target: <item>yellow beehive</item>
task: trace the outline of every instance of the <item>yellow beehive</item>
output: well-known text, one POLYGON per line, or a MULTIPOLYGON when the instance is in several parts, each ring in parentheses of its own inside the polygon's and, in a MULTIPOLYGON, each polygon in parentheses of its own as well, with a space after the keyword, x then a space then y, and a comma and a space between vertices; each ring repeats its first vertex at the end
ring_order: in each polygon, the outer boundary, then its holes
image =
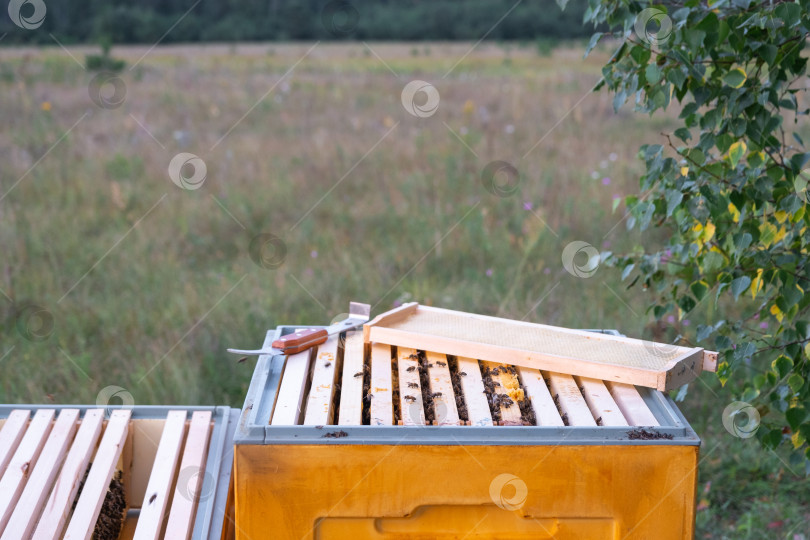
MULTIPOLYGON (((377 344, 364 347, 360 336, 351 336, 342 343, 333 337, 318 349, 286 357, 260 357, 236 435, 234 456, 236 539, 474 538, 483 539, 551 538, 682 539, 693 537, 699 440, 672 403, 662 392, 634 386, 377 344)), ((281 326, 268 342, 293 329, 281 326)))

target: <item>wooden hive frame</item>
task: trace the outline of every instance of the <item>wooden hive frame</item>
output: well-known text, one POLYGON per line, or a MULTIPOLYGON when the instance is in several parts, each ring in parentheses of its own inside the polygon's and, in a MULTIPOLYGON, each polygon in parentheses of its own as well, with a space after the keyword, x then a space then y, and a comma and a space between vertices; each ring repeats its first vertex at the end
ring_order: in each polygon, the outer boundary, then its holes
POLYGON ((717 353, 696 347, 684 347, 612 335, 608 335, 449 310, 410 303, 378 316, 364 326, 364 342, 425 349, 435 352, 494 362, 502 362, 518 366, 643 386, 665 391, 680 387, 694 379, 704 370, 716 371, 717 353))
POLYGON ((223 407, 164 408, 159 407, 104 409, 86 407, 0 406, 0 539, 71 540, 92 538, 104 504, 113 501, 121 515, 121 539, 193 538, 221 538, 227 502, 223 502, 230 482, 231 443, 239 411, 223 407), (110 495, 108 491, 114 485, 116 494, 110 495))

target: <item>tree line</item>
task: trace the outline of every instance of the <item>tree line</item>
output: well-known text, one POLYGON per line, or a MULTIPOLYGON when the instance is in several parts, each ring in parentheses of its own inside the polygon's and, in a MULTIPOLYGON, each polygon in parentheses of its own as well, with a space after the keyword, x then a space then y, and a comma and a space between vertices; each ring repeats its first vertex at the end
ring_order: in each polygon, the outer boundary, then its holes
POLYGON ((136 2, 117 0, 12 0, 8 16, 0 17, 0 35, 6 34, 0 45, 53 43, 52 34, 63 43, 154 43, 228 41, 361 40, 375 41, 466 40, 522 40, 577 38, 589 34, 582 23, 586 0, 572 0, 564 12, 551 0, 535 0, 516 4, 514 0, 373 0, 140 0, 136 2), (11 12, 19 8, 23 20, 34 16, 38 3, 46 9, 44 20, 34 20, 29 29, 21 28, 11 12))

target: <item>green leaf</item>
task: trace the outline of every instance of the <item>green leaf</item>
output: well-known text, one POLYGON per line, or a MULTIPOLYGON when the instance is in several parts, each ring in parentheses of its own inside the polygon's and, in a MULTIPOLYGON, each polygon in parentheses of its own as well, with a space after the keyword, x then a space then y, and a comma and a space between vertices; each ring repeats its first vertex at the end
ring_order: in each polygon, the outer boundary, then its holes
POLYGON ((735 299, 736 301, 742 293, 747 290, 751 283, 751 279, 747 276, 742 276, 733 280, 731 285, 731 289, 735 299))
POLYGON ((774 11, 774 15, 778 18, 785 22, 786 26, 791 27, 795 25, 795 23, 799 22, 801 15, 801 8, 798 3, 788 2, 778 4, 774 11))
POLYGON ((760 57, 764 59, 768 65, 773 65, 776 58, 778 52, 778 48, 774 45, 770 44, 765 44, 757 51, 760 57))
POLYGON ((682 88, 687 79, 686 75, 677 66, 670 69, 667 73, 666 79, 674 85, 678 89, 682 88))
POLYGON ((810 153, 798 153, 791 156, 790 161, 791 168, 795 173, 799 173, 810 158, 810 153))
POLYGON ((788 356, 784 355, 781 355, 772 362, 772 367, 779 377, 782 378, 786 377, 790 372, 794 365, 792 360, 788 356))
POLYGON ((804 380, 802 376, 796 373, 792 373, 787 379, 787 383, 790 388, 794 393, 798 393, 804 384, 804 380))
POLYGON ((691 135, 690 131, 686 128, 682 127, 675 130, 674 134, 683 141, 686 142, 691 139, 691 135))
POLYGON ((724 83, 733 88, 741 88, 748 78, 744 70, 740 68, 736 68, 731 70, 723 77, 724 83))
POLYGON ((720 270, 725 266, 726 262, 724 257, 722 254, 715 251, 711 251, 706 254, 703 260, 703 269, 705 274, 712 274, 720 270))
POLYGON ((678 306, 686 313, 690 312, 697 304, 693 298, 689 296, 684 296, 679 298, 677 302, 678 306))
POLYGON ((785 416, 792 430, 796 431, 801 423, 807 416, 807 412, 804 408, 800 407, 792 407, 786 411, 785 416))
POLYGON ((691 284, 690 288, 693 294, 699 301, 704 298, 709 289, 708 285, 705 281, 701 280, 695 282, 691 284))
POLYGON ((584 56, 588 56, 590 52, 594 49, 603 36, 604 34, 601 32, 595 32, 592 36, 586 48, 584 56))
POLYGON ((678 207, 683 199, 683 193, 679 190, 667 190, 666 195, 666 201, 667 205, 666 216, 670 217, 675 209, 678 207))
POLYGON ((689 46, 692 53, 697 54, 706 36, 706 32, 696 29, 685 29, 684 36, 685 40, 689 46))
POLYGON ((636 264, 630 264, 626 265, 622 272, 621 276, 621 280, 623 281, 629 276, 633 269, 634 269, 635 265, 636 264))
POLYGON ((698 325, 697 330, 696 338, 698 342, 704 341, 714 332, 714 328, 712 326, 704 325, 698 325))
POLYGON ((645 76, 649 84, 654 85, 660 81, 661 77, 661 70, 656 64, 652 63, 653 64, 649 64, 645 70, 645 76))

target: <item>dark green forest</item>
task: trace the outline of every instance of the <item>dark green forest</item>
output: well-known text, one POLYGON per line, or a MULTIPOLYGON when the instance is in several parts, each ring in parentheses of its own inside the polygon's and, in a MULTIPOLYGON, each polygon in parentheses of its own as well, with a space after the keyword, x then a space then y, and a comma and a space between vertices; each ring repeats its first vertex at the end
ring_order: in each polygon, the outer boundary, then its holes
POLYGON ((37 3, 44 3, 47 11, 44 21, 37 29, 24 29, 15 24, 7 13, 0 17, 0 45, 52 43, 51 33, 63 43, 156 43, 217 41, 367 40, 371 41, 458 40, 521 40, 572 38, 588 36, 591 29, 582 24, 586 0, 572 0, 564 12, 551 0, 403 0, 351 1, 339 0, 140 0, 136 2, 119 0, 17 0, 23 17, 30 17, 35 11, 37 3))

